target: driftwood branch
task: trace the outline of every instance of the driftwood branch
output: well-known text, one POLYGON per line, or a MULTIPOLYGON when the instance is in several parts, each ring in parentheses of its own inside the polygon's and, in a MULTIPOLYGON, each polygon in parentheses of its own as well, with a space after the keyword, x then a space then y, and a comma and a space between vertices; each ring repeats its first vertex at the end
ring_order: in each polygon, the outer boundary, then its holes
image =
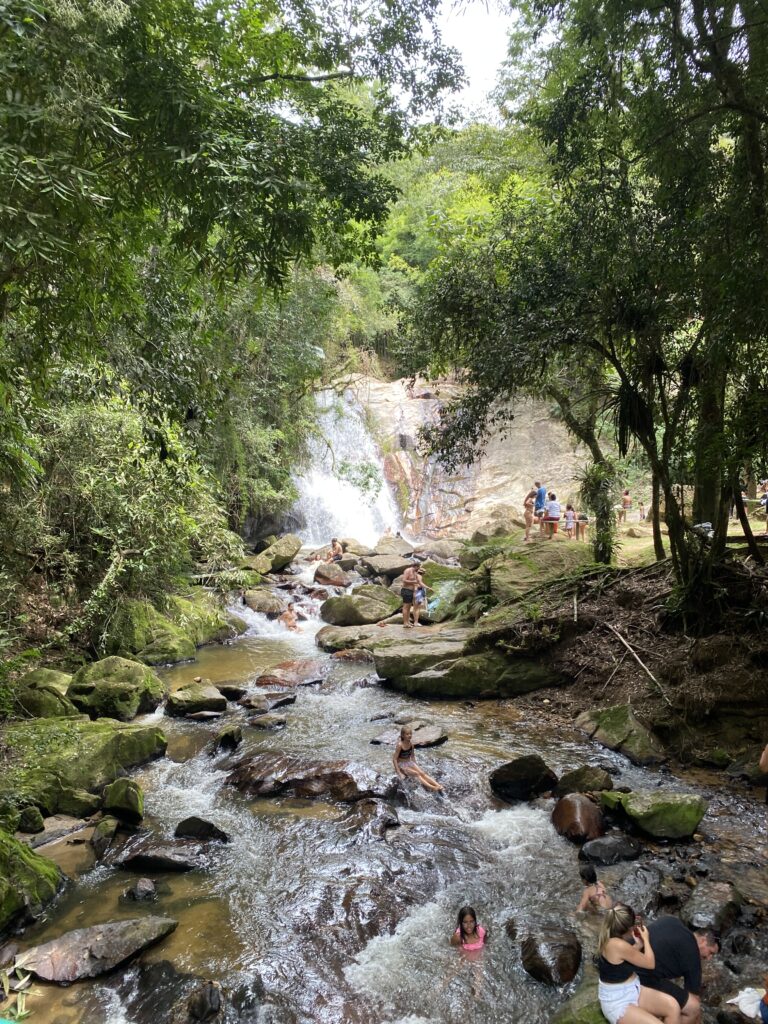
POLYGON ((640 666, 656 686, 668 706, 673 707, 665 691, 657 679, 624 637, 613 626, 606 622, 604 624, 619 640, 640 666))

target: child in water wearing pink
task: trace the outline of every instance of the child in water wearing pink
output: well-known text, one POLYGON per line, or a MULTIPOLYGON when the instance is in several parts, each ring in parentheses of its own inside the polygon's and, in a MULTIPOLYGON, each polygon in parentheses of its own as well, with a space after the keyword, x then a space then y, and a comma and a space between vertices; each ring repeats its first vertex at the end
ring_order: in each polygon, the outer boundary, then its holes
MULTIPOLYGON (((462 961, 471 961, 473 974, 472 987, 472 994, 476 997, 480 996, 482 984, 481 966, 479 962, 487 939, 487 931, 483 926, 478 924, 476 912, 471 906, 465 906, 460 909, 458 916, 457 927, 450 940, 452 946, 460 947, 462 954, 462 961)), ((458 964, 456 969, 450 974, 443 987, 455 976, 460 967, 458 964)))

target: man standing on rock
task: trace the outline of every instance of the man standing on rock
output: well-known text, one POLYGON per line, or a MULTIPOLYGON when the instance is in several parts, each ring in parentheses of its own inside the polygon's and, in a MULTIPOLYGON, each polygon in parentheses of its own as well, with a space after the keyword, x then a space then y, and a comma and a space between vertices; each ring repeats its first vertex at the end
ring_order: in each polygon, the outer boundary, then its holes
POLYGON ((410 620, 411 614, 411 609, 414 603, 415 591, 421 584, 416 565, 411 565, 406 568, 401 581, 401 597, 403 601, 402 613, 403 619, 403 626, 406 628, 413 628, 410 620))
POLYGON ((655 965, 654 969, 636 968, 641 985, 672 995, 678 1002, 681 1008, 681 1024, 701 1024, 701 1008, 700 995, 702 983, 702 961, 710 959, 719 949, 719 941, 712 929, 698 929, 692 932, 680 919, 672 916, 664 916, 648 924, 649 937, 655 956, 655 965), (674 984, 673 979, 682 979, 683 985, 674 984))
POLYGON ((534 510, 534 517, 539 523, 542 534, 544 530, 543 520, 545 514, 547 499, 547 488, 539 481, 534 481, 534 487, 536 491, 534 510))

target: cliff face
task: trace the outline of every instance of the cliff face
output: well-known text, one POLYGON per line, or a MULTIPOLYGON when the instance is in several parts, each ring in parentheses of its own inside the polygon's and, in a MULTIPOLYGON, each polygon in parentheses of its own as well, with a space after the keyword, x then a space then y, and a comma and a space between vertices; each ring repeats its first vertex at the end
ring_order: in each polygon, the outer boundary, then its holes
POLYGON ((361 376, 350 387, 367 414, 383 456, 385 476, 395 494, 407 533, 436 537, 468 536, 475 530, 521 518, 523 499, 535 478, 554 490, 563 504, 577 495, 576 475, 587 460, 585 450, 573 442, 562 423, 552 419, 550 409, 542 403, 527 401, 517 404, 514 418, 505 436, 494 434, 487 445, 486 454, 471 467, 464 467, 450 474, 438 466, 434 459, 425 460, 417 451, 420 427, 436 422, 441 405, 460 395, 460 386, 452 383, 416 382, 412 389, 406 379, 387 383, 361 376))

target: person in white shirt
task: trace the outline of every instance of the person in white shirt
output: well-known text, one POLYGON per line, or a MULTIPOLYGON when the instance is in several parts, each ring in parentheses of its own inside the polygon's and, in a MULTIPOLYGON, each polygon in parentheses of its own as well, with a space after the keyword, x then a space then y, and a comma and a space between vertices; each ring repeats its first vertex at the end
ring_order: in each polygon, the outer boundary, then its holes
POLYGON ((558 526, 561 515, 561 507, 554 492, 550 492, 548 502, 546 508, 546 520, 549 525, 549 532, 548 539, 551 539, 558 530, 558 526))

